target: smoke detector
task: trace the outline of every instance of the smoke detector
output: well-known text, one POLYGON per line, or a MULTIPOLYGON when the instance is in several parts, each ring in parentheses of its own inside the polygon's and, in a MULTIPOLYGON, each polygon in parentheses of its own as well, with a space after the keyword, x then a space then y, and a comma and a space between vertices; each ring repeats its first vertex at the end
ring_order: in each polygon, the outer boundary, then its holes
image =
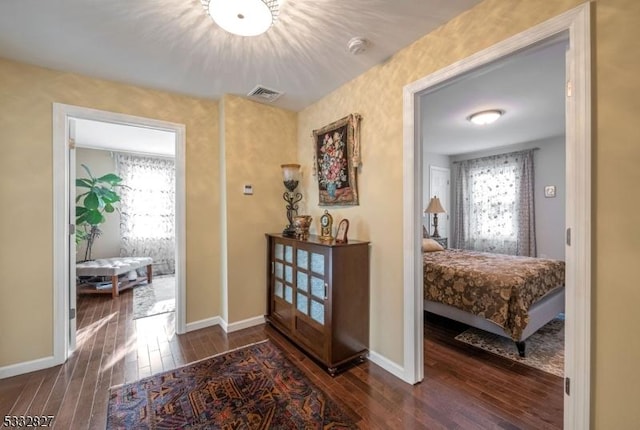
POLYGON ((363 53, 367 48, 369 44, 368 40, 364 38, 360 37, 353 37, 347 44, 347 51, 353 55, 357 55, 363 53))
POLYGON ((270 103, 275 101, 284 94, 276 90, 270 89, 261 85, 258 85, 246 95, 250 97, 264 101, 266 101, 270 103))

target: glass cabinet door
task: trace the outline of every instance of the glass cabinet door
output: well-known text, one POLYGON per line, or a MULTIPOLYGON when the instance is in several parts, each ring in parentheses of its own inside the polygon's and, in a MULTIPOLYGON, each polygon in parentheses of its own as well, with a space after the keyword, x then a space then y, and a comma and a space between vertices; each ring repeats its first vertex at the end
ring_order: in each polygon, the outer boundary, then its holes
POLYGON ((272 273, 270 287, 270 314, 278 319, 279 322, 287 326, 292 323, 294 298, 294 288, 295 282, 294 275, 295 271, 294 267, 293 250, 293 245, 288 243, 275 241, 273 244, 272 253, 271 267, 272 273))
POLYGON ((325 282, 325 262, 326 258, 324 254, 312 248, 308 249, 302 248, 297 248, 296 253, 296 308, 298 312, 322 325, 325 324, 325 301, 328 287, 325 282))
POLYGON ((282 299, 288 303, 293 304, 293 274, 294 270, 293 265, 293 246, 281 243, 276 243, 274 247, 273 276, 274 274, 273 287, 273 295, 278 298, 282 299))

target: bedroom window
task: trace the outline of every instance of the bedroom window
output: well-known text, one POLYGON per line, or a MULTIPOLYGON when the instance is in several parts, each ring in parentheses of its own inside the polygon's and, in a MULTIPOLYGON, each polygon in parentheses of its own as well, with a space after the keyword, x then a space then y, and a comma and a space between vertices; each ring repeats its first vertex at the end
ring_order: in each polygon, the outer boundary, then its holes
POLYGON ((470 203, 472 216, 470 218, 471 231, 480 239, 485 240, 495 239, 516 242, 517 225, 518 219, 516 209, 516 165, 506 165, 498 169, 473 169, 470 173, 474 179, 471 184, 470 203))
POLYGON ((533 150, 462 161, 457 163, 456 176, 456 186, 454 200, 456 216, 454 220, 455 226, 452 246, 458 248, 515 255, 536 256, 534 216, 533 187, 533 150))
POLYGON ((128 186, 121 191, 121 247, 120 252, 121 256, 143 256, 152 257, 154 261, 154 274, 175 274, 175 164, 173 159, 157 158, 120 153, 116 155, 116 167, 118 175, 123 178, 123 183, 128 186))

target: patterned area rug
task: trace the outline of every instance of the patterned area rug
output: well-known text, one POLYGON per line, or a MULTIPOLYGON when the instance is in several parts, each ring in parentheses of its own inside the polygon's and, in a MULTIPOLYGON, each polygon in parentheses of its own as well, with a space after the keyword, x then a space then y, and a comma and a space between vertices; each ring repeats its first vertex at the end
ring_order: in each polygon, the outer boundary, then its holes
POLYGON ((154 276, 151 284, 143 284, 133 287, 134 296, 133 301, 133 319, 137 319, 168 312, 175 312, 175 275, 154 276))
POLYGON ((498 355, 561 377, 563 376, 564 356, 564 319, 558 318, 548 323, 527 339, 526 344, 525 359, 519 356, 514 342, 510 339, 473 328, 469 329, 454 338, 455 339, 485 350, 498 355))
POLYGON ((269 341, 265 341, 212 357, 129 384, 111 389, 108 410, 107 429, 176 429, 270 429, 348 429, 357 428, 353 420, 340 407, 318 388, 269 341))

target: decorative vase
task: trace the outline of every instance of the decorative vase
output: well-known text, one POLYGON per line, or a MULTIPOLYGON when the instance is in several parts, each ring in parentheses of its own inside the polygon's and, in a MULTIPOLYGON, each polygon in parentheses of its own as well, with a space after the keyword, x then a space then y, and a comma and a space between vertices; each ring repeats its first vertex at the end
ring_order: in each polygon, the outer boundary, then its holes
POLYGON ((335 198, 336 192, 336 184, 333 182, 329 182, 328 184, 327 182, 326 189, 328 194, 331 198, 335 198))
POLYGON ((312 219, 311 215, 301 215, 299 216, 295 216, 293 220, 293 224, 295 228, 295 234, 297 239, 302 240, 307 240, 309 235, 309 229, 312 219))

